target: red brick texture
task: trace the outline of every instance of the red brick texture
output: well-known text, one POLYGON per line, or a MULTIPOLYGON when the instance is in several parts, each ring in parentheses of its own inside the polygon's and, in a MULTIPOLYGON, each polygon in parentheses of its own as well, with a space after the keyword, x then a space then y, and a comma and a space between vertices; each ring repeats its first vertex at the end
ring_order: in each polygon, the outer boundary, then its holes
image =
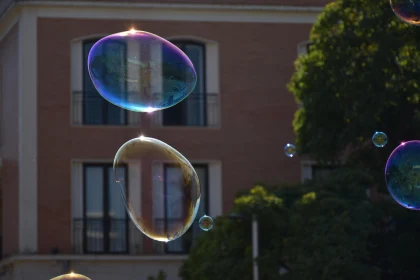
MULTIPOLYGON (((283 24, 180 22, 122 21, 54 19, 38 19, 38 199, 39 220, 38 231, 39 253, 49 253, 56 245, 62 253, 71 251, 71 160, 83 158, 111 159, 122 144, 141 133, 161 140, 176 148, 190 160, 209 159, 222 160, 223 202, 223 211, 230 211, 237 191, 251 188, 255 183, 278 184, 284 182, 298 182, 300 178, 300 164, 297 158, 287 158, 282 150, 286 142, 295 141, 291 122, 297 106, 292 95, 286 90, 286 85, 294 69, 293 63, 296 57, 298 43, 307 40, 311 25, 307 24, 283 24), (71 127, 70 78, 70 41, 75 38, 97 33, 113 33, 128 29, 132 26, 166 37, 183 34, 205 38, 219 42, 220 46, 221 109, 222 129, 190 128, 151 128, 147 115, 144 115, 139 128, 113 127, 71 127)), ((275 1, 249 1, 241 2, 270 3, 275 1)), ((147 183, 151 179, 146 177, 142 183, 147 183)), ((151 194, 143 193, 145 200, 151 194)), ((214 3, 223 1, 210 1, 214 3)))

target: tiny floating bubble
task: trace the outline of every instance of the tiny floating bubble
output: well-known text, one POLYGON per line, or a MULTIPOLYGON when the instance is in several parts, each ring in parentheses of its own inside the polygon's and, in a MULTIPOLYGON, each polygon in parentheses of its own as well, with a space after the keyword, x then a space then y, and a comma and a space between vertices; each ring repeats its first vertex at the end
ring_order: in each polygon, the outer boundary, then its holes
POLYGON ((387 135, 383 132, 375 132, 373 136, 372 137, 372 141, 375 146, 380 148, 385 146, 387 144, 388 140, 388 139, 387 135))
POLYGON ((209 216, 205 215, 200 218, 199 223, 200 228, 204 231, 208 231, 212 229, 214 225, 214 220, 209 216))
POLYGON ((292 157, 296 154, 296 149, 295 145, 289 143, 284 147, 284 151, 286 155, 287 156, 291 158, 292 157))

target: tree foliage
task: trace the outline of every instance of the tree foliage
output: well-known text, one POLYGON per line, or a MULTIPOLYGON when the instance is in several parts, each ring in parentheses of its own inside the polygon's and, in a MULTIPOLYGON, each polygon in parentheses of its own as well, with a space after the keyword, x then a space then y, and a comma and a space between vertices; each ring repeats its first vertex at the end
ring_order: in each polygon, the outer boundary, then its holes
POLYGON ((366 188, 373 179, 362 171, 340 170, 325 180, 307 183, 296 188, 280 188, 274 193, 261 186, 256 186, 247 194, 242 195, 235 200, 235 211, 241 218, 220 217, 216 219, 215 227, 201 238, 193 248, 188 259, 182 267, 180 275, 184 280, 195 279, 252 279, 251 244, 251 215, 257 215, 259 224, 259 240, 260 246, 258 259, 260 279, 278 279, 280 265, 287 265, 292 271, 281 279, 299 280, 351 279, 351 276, 369 275, 369 279, 378 279, 379 269, 369 265, 368 239, 375 229, 374 221, 378 215, 366 197, 366 188), (283 203, 288 200, 292 203, 283 203), (348 273, 353 270, 357 272, 348 273))
POLYGON ((400 21, 393 13, 388 0, 338 0, 326 6, 313 27, 310 36, 311 44, 309 54, 300 56, 296 62, 296 70, 289 83, 288 88, 303 105, 296 113, 294 121, 298 150, 319 160, 329 161, 337 159, 343 151, 351 147, 361 151, 362 159, 357 162, 373 168, 380 166, 382 168, 387 155, 402 141, 420 138, 420 113, 419 109, 420 95, 419 83, 420 73, 418 66, 420 62, 420 29, 400 21), (383 131, 389 136, 389 143, 381 152, 372 148, 371 137, 375 131, 383 131))

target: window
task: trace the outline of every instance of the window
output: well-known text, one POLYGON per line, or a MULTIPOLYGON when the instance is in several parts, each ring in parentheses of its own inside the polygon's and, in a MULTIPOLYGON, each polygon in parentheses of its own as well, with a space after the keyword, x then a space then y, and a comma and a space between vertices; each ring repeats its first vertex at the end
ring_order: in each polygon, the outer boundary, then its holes
POLYGON ((328 176, 333 171, 337 168, 337 166, 331 165, 321 165, 319 164, 315 161, 307 160, 303 160, 305 161, 302 161, 301 171, 302 181, 320 178, 328 176))
POLYGON ((333 172, 335 168, 331 166, 324 166, 314 165, 316 166, 312 166, 312 178, 315 179, 326 177, 331 174, 332 170, 333 172))
MULTIPOLYGON (((181 182, 182 175, 180 167, 168 164, 165 164, 163 169, 164 179, 164 184, 163 188, 166 198, 163 222, 165 227, 170 227, 172 222, 180 219, 183 211, 180 209, 175 210, 171 208, 171 205, 179 205, 179 203, 171 203, 183 198, 181 182)), ((194 242, 194 239, 202 233, 202 231, 199 227, 197 222, 194 222, 188 231, 181 237, 166 244, 165 253, 174 254, 184 254, 188 252, 190 247, 194 242)), ((200 204, 196 219, 198 219, 205 214, 209 214, 208 199, 208 166, 204 164, 199 165, 193 165, 196 171, 200 181, 201 195, 200 204)))
MULTIPOLYGON (((115 181, 113 168, 111 164, 84 164, 83 168, 84 194, 83 225, 83 244, 85 253, 128 253, 128 219, 124 203, 121 198, 120 187, 115 181)), ((127 167, 119 167, 125 175, 127 179, 127 167)))
POLYGON ((205 80, 206 75, 205 70, 205 48, 204 44, 184 41, 173 41, 173 43, 183 51, 191 60, 195 68, 197 75, 197 83, 193 91, 185 100, 170 108, 163 111, 163 126, 207 126, 207 98, 205 80))
MULTIPOLYGON (((89 53, 90 50, 97 41, 98 40, 89 40, 83 42, 83 59, 82 63, 83 67, 83 88, 81 92, 74 92, 75 95, 80 95, 73 98, 82 102, 83 125, 127 125, 127 115, 126 111, 119 107, 114 105, 103 98, 97 91, 93 84, 89 75, 87 62, 89 53)), ((126 46, 115 42, 111 42, 103 46, 106 52, 119 52, 123 54, 119 57, 126 57, 126 46)), ((123 88, 120 92, 126 92, 123 88)), ((104 75, 106 73, 98 73, 104 75)), ((123 87, 126 85, 121 85, 119 86, 123 87)))
POLYGON ((311 45, 311 42, 309 41, 305 41, 300 43, 299 43, 297 48, 298 50, 298 56, 302 55, 309 54, 309 49, 311 45))

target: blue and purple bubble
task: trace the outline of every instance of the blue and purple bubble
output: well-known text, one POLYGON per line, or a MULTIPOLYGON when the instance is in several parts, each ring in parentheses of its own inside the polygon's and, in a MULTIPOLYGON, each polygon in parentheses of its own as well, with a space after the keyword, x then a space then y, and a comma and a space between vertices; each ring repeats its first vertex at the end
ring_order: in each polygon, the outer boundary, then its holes
POLYGON ((420 141, 416 140, 402 143, 392 152, 386 164, 385 173, 386 183, 389 191, 394 200, 403 207, 414 210, 420 210, 420 141))
POLYGON ((113 104, 127 110, 138 112, 151 112, 168 108, 173 106, 185 99, 193 90, 197 81, 197 75, 191 60, 177 47, 168 41, 154 34, 143 31, 131 30, 124 32, 113 34, 103 38, 96 43, 89 52, 88 61, 88 68, 91 79, 95 87, 101 96, 113 104))

